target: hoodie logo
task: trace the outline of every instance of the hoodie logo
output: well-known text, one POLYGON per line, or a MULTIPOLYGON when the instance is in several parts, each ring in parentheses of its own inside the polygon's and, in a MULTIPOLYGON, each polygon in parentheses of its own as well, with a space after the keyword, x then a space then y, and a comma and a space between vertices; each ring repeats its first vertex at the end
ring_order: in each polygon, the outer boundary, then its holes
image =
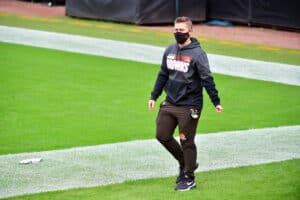
POLYGON ((177 55, 173 54, 169 54, 167 57, 167 67, 169 70, 173 70, 182 72, 186 73, 188 71, 190 63, 191 63, 192 59, 191 57, 187 56, 177 55))

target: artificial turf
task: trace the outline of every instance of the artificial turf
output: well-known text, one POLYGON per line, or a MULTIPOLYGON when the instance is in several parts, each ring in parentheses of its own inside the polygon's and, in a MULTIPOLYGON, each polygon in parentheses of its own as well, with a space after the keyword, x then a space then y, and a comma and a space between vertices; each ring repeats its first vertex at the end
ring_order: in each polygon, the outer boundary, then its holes
MULTIPOLYGON (((0 43, 0 154, 47 150, 149 138, 154 138, 154 123, 156 112, 152 113, 147 110, 147 102, 159 66, 96 56, 85 55, 5 43, 0 43)), ((197 173, 198 188, 188 193, 177 193, 173 191, 175 177, 135 181, 101 187, 53 192, 17 197, 12 199, 147 199, 253 199, 299 199, 300 181, 299 174, 299 159, 282 162, 256 166, 197 173)), ((300 120, 299 87, 275 83, 240 78, 215 74, 215 78, 225 110, 220 114, 215 113, 207 97, 201 121, 197 132, 205 133, 218 131, 280 126, 287 125, 298 125, 300 120)), ((168 45, 173 39, 171 34, 155 31, 148 31, 134 25, 65 18, 49 18, 22 16, 0 13, 0 25, 13 26, 82 35, 162 46, 168 45)), ((199 38, 206 52, 260 60, 300 65, 299 50, 268 48, 263 49, 251 44, 233 43, 226 45, 221 41, 205 38, 199 38)))
MULTIPOLYGON (((0 154, 39 151, 100 144, 141 139, 154 138, 156 112, 148 111, 147 104, 159 67, 158 65, 154 65, 122 60, 60 51, 5 43, 0 43, 0 91, 1 95, 0 104, 1 111, 0 116, 0 154)), ((300 111, 299 101, 300 95, 298 86, 293 86, 276 83, 247 79, 215 74, 215 80, 220 93, 222 104, 225 109, 223 113, 215 113, 213 106, 205 94, 205 105, 198 128, 198 133, 216 132, 230 130, 239 130, 290 125, 298 125, 300 121, 299 115, 300 111)), ((157 104, 164 99, 161 97, 157 104)))
POLYGON ((31 195, 27 195, 19 197, 9 198, 11 200, 62 200, 75 200, 79 199, 92 200, 98 200, 102 199, 109 200, 159 200, 163 199, 182 200, 255 200, 298 200, 300 197, 300 159, 292 160, 275 163, 253 166, 234 168, 222 170, 204 172, 196 174, 197 188, 187 192, 178 192, 174 191, 174 183, 175 177, 130 181, 120 184, 115 184, 102 187, 98 187, 81 189, 74 189, 65 191, 49 192, 31 195))

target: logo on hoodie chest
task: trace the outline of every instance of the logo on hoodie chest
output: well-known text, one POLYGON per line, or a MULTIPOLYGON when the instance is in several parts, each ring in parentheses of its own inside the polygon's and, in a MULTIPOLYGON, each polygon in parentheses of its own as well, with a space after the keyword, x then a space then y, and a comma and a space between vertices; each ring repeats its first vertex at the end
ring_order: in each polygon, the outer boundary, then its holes
POLYGON ((183 72, 185 73, 188 72, 190 64, 191 64, 192 60, 192 58, 188 56, 177 55, 173 54, 169 54, 167 57, 167 67, 169 70, 173 70, 183 72))

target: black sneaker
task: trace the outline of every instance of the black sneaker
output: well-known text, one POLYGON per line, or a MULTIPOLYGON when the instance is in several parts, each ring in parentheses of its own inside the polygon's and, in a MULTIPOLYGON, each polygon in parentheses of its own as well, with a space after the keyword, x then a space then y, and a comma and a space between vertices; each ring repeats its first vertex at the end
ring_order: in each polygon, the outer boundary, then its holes
MULTIPOLYGON (((176 184, 178 184, 180 182, 184 175, 184 167, 181 166, 179 169, 179 174, 176 179, 176 184)), ((194 169, 195 171, 198 167, 199 165, 197 162, 194 169)))
POLYGON ((175 190, 180 191, 187 191, 192 189, 196 187, 196 182, 194 181, 194 177, 189 177, 188 175, 184 175, 182 179, 177 185, 175 189, 175 190))

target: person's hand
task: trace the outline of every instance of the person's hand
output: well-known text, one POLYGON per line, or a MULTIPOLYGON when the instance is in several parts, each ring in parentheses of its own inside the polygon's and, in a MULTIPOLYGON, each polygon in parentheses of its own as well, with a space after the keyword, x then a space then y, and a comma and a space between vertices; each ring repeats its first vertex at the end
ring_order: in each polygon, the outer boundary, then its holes
POLYGON ((148 107, 150 111, 154 111, 155 107, 155 101, 153 100, 149 100, 148 105, 148 107))
POLYGON ((217 105, 216 108, 216 112, 220 112, 219 113, 223 111, 223 107, 221 105, 217 105))

